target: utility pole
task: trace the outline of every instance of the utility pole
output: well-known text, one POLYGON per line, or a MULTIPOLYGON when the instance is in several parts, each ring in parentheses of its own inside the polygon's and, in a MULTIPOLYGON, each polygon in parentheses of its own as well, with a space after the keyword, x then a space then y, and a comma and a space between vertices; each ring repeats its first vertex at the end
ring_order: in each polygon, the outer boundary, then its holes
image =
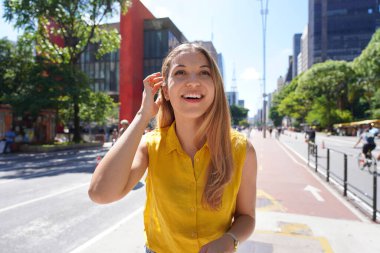
POLYGON ((267 97, 266 90, 266 34, 267 22, 268 8, 268 4, 269 0, 259 0, 261 5, 261 9, 260 13, 262 18, 262 23, 263 43, 263 75, 262 79, 263 83, 263 101, 262 120, 263 134, 263 138, 266 138, 266 101, 266 95, 267 97))

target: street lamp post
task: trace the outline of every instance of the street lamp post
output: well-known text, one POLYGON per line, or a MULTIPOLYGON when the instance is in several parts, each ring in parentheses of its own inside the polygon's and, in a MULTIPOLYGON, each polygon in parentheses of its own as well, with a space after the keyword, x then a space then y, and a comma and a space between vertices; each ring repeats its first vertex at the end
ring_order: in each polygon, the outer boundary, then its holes
POLYGON ((262 23, 263 43, 263 79, 262 77, 263 83, 263 112, 262 122, 263 132, 263 138, 266 138, 266 32, 267 22, 268 8, 268 4, 269 0, 259 0, 261 5, 261 9, 260 13, 262 18, 262 23), (265 4, 265 9, 264 7, 265 4))

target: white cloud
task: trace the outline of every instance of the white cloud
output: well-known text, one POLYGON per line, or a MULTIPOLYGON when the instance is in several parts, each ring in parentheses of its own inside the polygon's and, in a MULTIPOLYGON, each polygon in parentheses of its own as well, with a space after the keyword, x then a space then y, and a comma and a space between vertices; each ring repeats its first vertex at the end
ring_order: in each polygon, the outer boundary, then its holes
POLYGON ((141 2, 149 9, 156 18, 170 17, 172 16, 170 11, 167 8, 163 7, 157 7, 157 4, 154 4, 154 1, 150 0, 142 0, 141 2))
POLYGON ((243 73, 240 76, 241 79, 244 80, 258 80, 260 79, 260 75, 258 71, 253 67, 249 67, 245 69, 244 69, 243 73))

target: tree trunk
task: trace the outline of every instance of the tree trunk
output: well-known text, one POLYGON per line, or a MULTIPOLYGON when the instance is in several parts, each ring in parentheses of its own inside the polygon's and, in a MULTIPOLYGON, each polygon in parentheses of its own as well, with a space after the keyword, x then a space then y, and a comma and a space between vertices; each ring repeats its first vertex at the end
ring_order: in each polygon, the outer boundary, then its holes
POLYGON ((74 95, 73 101, 74 115, 74 133, 73 140, 75 143, 79 143, 81 141, 80 128, 79 108, 79 106, 78 95, 74 95))

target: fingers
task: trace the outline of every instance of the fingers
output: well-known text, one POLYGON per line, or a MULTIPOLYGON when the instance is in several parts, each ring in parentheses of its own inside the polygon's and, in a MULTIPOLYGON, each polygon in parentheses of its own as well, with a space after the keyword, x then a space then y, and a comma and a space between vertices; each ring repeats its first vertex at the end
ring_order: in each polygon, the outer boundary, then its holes
POLYGON ((160 72, 155 72, 157 73, 154 73, 150 75, 149 75, 143 80, 144 84, 147 84, 152 87, 157 83, 160 82, 162 82, 163 79, 160 72))
POLYGON ((161 87, 163 83, 163 79, 160 72, 156 72, 148 76, 143 80, 144 86, 146 88, 151 88, 153 94, 156 94, 157 92, 161 87))

